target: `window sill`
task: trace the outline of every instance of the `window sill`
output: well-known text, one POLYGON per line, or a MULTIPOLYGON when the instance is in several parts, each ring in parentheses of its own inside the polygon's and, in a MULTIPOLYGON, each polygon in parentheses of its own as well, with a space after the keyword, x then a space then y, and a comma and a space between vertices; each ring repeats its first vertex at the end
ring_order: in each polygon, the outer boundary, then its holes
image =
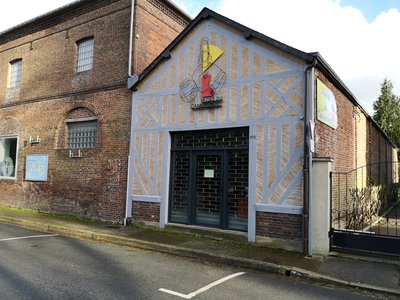
POLYGON ((0 176, 0 181, 15 181, 18 179, 15 177, 6 177, 0 176))

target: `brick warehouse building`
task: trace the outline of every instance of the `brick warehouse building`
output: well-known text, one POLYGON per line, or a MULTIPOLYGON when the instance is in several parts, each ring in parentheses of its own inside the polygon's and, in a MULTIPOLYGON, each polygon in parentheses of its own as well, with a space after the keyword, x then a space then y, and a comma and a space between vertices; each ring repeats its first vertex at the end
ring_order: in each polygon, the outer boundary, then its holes
POLYGON ((128 73, 142 71, 182 30, 191 19, 167 0, 82 0, 77 1, 3 32, 0 36, 0 174, 1 204, 83 216, 112 221, 122 221, 125 210, 126 189, 130 123, 131 95, 127 87, 128 73))
POLYGON ((329 187, 324 185, 316 172, 318 163, 327 161, 335 172, 347 172, 369 163, 397 160, 397 149, 361 106, 346 86, 318 53, 305 53, 272 39, 205 8, 144 72, 132 86, 132 120, 127 208, 126 216, 138 220, 154 222, 161 227, 171 224, 198 226, 241 232, 247 235, 248 241, 266 241, 285 248, 308 252, 325 252, 329 227, 329 187), (322 200, 326 203, 324 210, 317 208, 322 200), (318 232, 322 221, 326 231, 318 232), (317 242, 321 239, 324 244, 321 251, 317 242), (325 199, 319 198, 320 188, 325 195, 325 199))

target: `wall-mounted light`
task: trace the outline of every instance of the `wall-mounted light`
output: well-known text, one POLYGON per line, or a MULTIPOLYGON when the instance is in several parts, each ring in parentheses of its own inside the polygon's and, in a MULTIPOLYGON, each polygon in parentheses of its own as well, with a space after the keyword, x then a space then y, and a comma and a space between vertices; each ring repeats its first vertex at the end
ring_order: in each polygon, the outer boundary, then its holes
POLYGON ((82 158, 83 156, 83 154, 81 150, 79 148, 78 150, 75 154, 73 151, 74 150, 69 150, 69 152, 68 156, 71 158, 82 158))

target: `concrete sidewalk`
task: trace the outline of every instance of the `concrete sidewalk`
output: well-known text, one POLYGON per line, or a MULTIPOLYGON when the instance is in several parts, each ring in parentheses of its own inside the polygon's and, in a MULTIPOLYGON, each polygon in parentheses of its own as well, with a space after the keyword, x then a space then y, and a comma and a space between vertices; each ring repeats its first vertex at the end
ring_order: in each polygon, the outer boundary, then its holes
POLYGON ((143 226, 126 226, 82 220, 32 211, 13 209, 0 206, 0 222, 45 232, 57 233, 62 235, 93 240, 188 257, 202 259, 213 262, 281 274, 287 276, 294 276, 325 283, 351 287, 385 293, 389 295, 400 297, 400 263, 399 259, 376 258, 346 255, 334 253, 327 257, 305 257, 301 254, 254 245, 247 242, 245 236, 231 234, 221 235, 220 231, 215 236, 211 230, 204 231, 199 229, 186 227, 172 226, 162 230, 155 228, 143 226))

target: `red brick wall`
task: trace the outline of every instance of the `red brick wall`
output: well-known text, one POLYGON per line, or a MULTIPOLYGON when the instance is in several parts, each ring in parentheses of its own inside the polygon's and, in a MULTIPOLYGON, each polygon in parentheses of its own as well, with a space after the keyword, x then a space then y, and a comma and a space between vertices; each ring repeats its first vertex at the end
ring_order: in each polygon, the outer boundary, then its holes
MULTIPOLYGON (((346 172, 355 168, 355 161, 356 157, 355 146, 355 122, 353 116, 353 109, 354 105, 331 83, 323 76, 323 74, 317 71, 315 76, 319 79, 334 93, 337 105, 338 125, 337 129, 333 129, 321 122, 315 117, 315 157, 330 157, 334 159, 332 170, 334 172, 346 172)), ((314 98, 315 112, 316 117, 316 95, 314 98)))
POLYGON ((369 176, 371 184, 376 184, 386 182, 392 175, 392 164, 389 162, 393 162, 397 161, 397 158, 392 151, 392 146, 382 134, 378 131, 376 127, 369 124, 368 129, 367 127, 368 132, 369 140, 367 144, 367 153, 366 153, 368 161, 372 165, 368 167, 369 176), (382 163, 387 162, 387 165, 382 163), (380 162, 382 164, 375 164, 380 162))
POLYGON ((183 17, 171 18, 173 11, 166 5, 160 5, 160 2, 155 0, 137 0, 135 11, 135 18, 139 21, 135 28, 134 55, 138 58, 134 63, 134 70, 139 73, 147 67, 147 62, 152 60, 160 54, 184 28, 188 24, 183 17))
POLYGON ((144 202, 133 202, 132 211, 132 216, 134 220, 146 221, 151 222, 159 222, 160 212, 160 204, 158 203, 144 202))
POLYGON ((264 212, 256 212, 256 235, 259 236, 274 238, 290 239, 297 238, 302 238, 302 215, 285 214, 264 212))
MULTIPOLYGON (((115 221, 121 221, 125 212, 127 165, 129 151, 131 91, 127 89, 129 37, 131 5, 131 0, 80 1, 76 8, 37 24, 20 28, 20 32, 13 31, 0 37, 0 136, 19 134, 18 170, 16 180, 0 179, 0 188, 2 192, 0 203, 12 206, 45 210, 60 213, 89 216, 93 218, 115 221), (98 124, 97 148, 82 149, 83 158, 69 158, 66 140, 66 119, 83 117, 96 116, 98 124), (29 154, 47 154, 49 158, 48 180, 44 182, 33 182, 25 181, 25 156, 29 154), (94 36, 94 58, 92 70, 76 74, 76 41, 89 36, 94 36), (19 96, 12 98, 6 98, 8 67, 8 63, 16 58, 23 58, 22 78, 19 96), (42 138, 40 144, 29 144, 29 136, 42 138)), ((153 23, 152 18, 137 17, 138 27, 157 27, 159 32, 153 31, 154 39, 139 47, 146 47, 150 49, 166 46, 182 29, 181 20, 162 15, 162 10, 153 6, 152 1, 138 0, 138 5, 151 11, 166 23, 153 23)), ((134 57, 140 71, 154 59, 156 53, 152 50, 145 56, 134 57)))
MULTIPOLYGON (((362 166, 359 160, 357 163, 357 158, 364 157, 367 164, 396 160, 392 155, 392 145, 385 136, 367 117, 362 111, 358 108, 319 71, 317 69, 316 77, 320 80, 334 93, 337 105, 338 125, 337 129, 333 129, 315 118, 315 150, 314 157, 330 157, 334 159, 332 166, 332 172, 348 172, 358 167, 362 166), (365 153, 361 153, 360 141, 367 143, 365 153), (360 118, 367 118, 365 129, 361 123, 360 118), (366 140, 357 135, 357 129, 359 134, 365 132, 366 140)), ((316 98, 315 96, 315 117, 316 115, 316 98)))
MULTIPOLYGON (((8 63, 19 58, 23 59, 22 79, 19 97, 6 99, 6 102, 34 100, 61 95, 73 91, 103 88, 117 84, 126 85, 127 78, 131 8, 131 0, 121 0, 119 1, 95 1, 99 2, 112 2, 111 4, 86 13, 75 18, 46 29, 4 44, 0 44, 0 55, 2 63, 0 67, 0 101, 6 98, 8 63), (94 58, 92 70, 75 74, 77 49, 76 42, 89 36, 94 36, 94 58)), ((134 63, 136 73, 140 73, 183 29, 186 20, 179 16, 172 16, 173 12, 167 5, 155 0, 138 0, 136 5, 134 51, 135 58, 134 63)))
POLYGON ((71 214, 84 215, 109 220, 122 220, 124 211, 127 169, 127 160, 129 149, 129 143, 130 117, 128 113, 130 107, 129 100, 130 93, 125 89, 121 88, 110 91, 105 91, 81 95, 79 101, 70 97, 14 106, 0 110, 0 119, 12 117, 19 122, 18 126, 10 124, 7 129, 0 125, 0 135, 19 133, 18 175, 16 181, 0 180, 0 185, 3 192, 2 203, 14 206, 46 210, 71 214), (65 126, 65 119, 73 109, 85 107, 93 112, 98 120, 98 130, 101 134, 96 148, 82 149, 83 158, 69 158, 66 141, 62 133, 65 126), (24 180, 25 168, 24 162, 26 154, 48 154, 49 159, 48 182, 28 182, 24 180), (42 139, 40 144, 29 144, 29 136, 38 136, 42 139))
POLYGON ((46 97, 63 96, 72 92, 95 89, 102 89, 107 86, 126 85, 129 39, 130 1, 124 0, 122 1, 114 1, 109 5, 87 13, 53 27, 42 30, 8 43, 0 45, 0 58, 2 62, 0 66, 0 103, 20 102, 36 100, 41 100, 46 97), (94 36, 94 53, 93 70, 79 73, 75 73, 76 67, 77 41, 87 36, 94 36), (13 99, 5 99, 8 68, 8 62, 17 58, 22 58, 22 77, 20 91, 20 97, 13 99))

